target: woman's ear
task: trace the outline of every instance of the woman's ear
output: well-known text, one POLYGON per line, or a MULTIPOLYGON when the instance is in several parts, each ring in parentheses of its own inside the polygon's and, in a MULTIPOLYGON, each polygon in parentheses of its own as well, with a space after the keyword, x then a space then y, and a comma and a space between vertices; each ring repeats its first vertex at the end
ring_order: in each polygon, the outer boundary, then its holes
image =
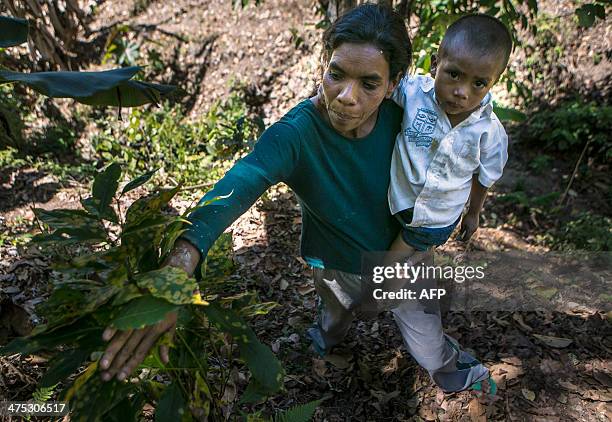
POLYGON ((398 73, 395 77, 390 80, 388 88, 386 93, 384 97, 388 99, 391 98, 393 92, 399 83, 402 77, 402 72, 398 72, 398 73))

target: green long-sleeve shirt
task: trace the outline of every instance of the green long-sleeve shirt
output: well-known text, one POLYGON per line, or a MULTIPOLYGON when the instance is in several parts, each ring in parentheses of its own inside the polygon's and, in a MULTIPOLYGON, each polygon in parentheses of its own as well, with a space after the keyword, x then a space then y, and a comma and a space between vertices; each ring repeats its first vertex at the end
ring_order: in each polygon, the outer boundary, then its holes
POLYGON ((262 134, 253 151, 234 165, 204 197, 202 201, 232 193, 229 197, 214 202, 193 212, 189 218, 192 224, 183 237, 197 247, 203 258, 219 235, 241 215, 271 186, 280 182, 286 183, 298 197, 302 212, 301 256, 313 265, 357 274, 361 272, 361 256, 364 251, 386 251, 398 232, 399 227, 389 210, 387 197, 390 175, 390 164, 395 138, 400 128, 402 110, 387 99, 381 105, 375 127, 366 137, 355 139, 347 138, 339 134, 323 120, 311 101, 307 99, 301 102, 262 134))

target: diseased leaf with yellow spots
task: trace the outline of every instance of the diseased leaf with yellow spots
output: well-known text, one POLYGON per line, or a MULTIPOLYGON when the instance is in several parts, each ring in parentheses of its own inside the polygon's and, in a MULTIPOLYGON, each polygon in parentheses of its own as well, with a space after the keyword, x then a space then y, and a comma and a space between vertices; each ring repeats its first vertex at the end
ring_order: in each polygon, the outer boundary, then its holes
POLYGON ((114 286, 103 286, 99 287, 90 285, 90 289, 84 289, 78 290, 73 288, 68 284, 54 290, 47 302, 40 305, 36 310, 48 320, 47 329, 58 327, 70 323, 84 315, 93 311, 105 303, 118 292, 118 288, 114 286))
POLYGON ((194 293, 197 289, 197 285, 194 279, 190 277, 184 270, 175 267, 167 266, 164 268, 135 276, 136 283, 140 288, 148 290, 152 296, 163 299, 171 303, 179 305, 182 304, 191 304, 194 300, 194 293))
POLYGON ((85 383, 96 371, 98 366, 98 361, 96 361, 91 363, 83 373, 75 380, 70 389, 68 389, 64 397, 63 396, 64 401, 70 401, 72 398, 85 383))
POLYGON ((180 189, 180 185, 171 189, 163 189, 149 196, 137 199, 128 209, 126 215, 126 221, 125 230, 136 226, 149 217, 161 210, 174 196, 180 189))
POLYGON ((70 404, 71 415, 69 420, 86 422, 97 421, 105 421, 109 419, 103 415, 109 412, 135 389, 135 385, 127 382, 121 382, 114 379, 107 382, 102 381, 97 373, 88 377, 78 390, 75 391, 71 397, 70 404))

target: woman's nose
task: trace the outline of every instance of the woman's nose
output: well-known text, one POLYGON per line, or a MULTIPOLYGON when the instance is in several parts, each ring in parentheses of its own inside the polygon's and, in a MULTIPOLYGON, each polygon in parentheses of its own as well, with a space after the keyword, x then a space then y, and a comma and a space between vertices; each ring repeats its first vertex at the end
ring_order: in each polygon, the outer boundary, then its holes
POLYGON ((354 82, 348 82, 342 89, 340 93, 337 98, 340 102, 346 105, 352 105, 356 104, 356 88, 354 82))

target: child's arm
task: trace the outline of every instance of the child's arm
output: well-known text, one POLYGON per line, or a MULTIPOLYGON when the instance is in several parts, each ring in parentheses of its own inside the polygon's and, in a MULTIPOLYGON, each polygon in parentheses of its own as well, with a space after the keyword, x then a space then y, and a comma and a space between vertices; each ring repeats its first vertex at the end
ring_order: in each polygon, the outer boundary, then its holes
POLYGON ((476 173, 473 174, 468 211, 462 220, 459 240, 468 241, 478 228, 480 211, 482 210, 488 189, 500 178, 508 158, 507 150, 508 142, 508 137, 503 127, 499 121, 495 119, 493 129, 487 135, 481 143, 480 165, 476 173))
POLYGON ((463 218, 461 224, 459 240, 464 241, 468 241, 478 228, 480 211, 481 211, 487 194, 488 188, 480 184, 478 180, 479 176, 478 174, 473 174, 468 211, 463 218))

